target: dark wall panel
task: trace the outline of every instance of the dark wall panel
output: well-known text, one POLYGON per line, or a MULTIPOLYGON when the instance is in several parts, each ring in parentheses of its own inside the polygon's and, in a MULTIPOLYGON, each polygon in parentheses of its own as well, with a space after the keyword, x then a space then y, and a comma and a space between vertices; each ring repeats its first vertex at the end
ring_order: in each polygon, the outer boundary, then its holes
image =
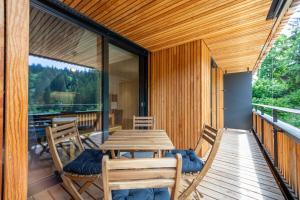
POLYGON ((251 87, 252 79, 252 73, 248 72, 239 73, 227 74, 224 75, 224 106, 225 110, 224 117, 224 126, 227 128, 244 129, 246 130, 251 129, 252 125, 252 103, 251 105, 252 99, 252 85, 251 87))

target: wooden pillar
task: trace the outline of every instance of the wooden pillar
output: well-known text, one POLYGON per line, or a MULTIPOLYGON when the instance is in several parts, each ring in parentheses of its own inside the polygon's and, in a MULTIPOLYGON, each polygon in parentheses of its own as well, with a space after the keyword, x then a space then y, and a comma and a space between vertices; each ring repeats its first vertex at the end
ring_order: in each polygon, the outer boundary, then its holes
POLYGON ((4 147, 5 151, 4 158, 4 183, 3 199, 8 200, 23 200, 27 199, 28 161, 28 76, 29 39, 29 0, 1 0, 1 9, 4 8, 5 18, 3 17, 3 13, 1 13, 1 25, 4 21, 5 27, 4 44, 4 55, 1 55, 1 60, 4 59, 5 77, 5 103, 4 107, 5 111, 5 125, 4 132, 5 136, 4 147))
MULTIPOLYGON (((201 79, 201 84, 200 88, 201 94, 201 104, 200 102, 201 110, 201 125, 205 124, 209 125, 211 124, 211 120, 210 116, 211 110, 210 102, 211 94, 210 95, 211 87, 211 82, 210 78, 211 70, 211 56, 210 51, 207 46, 203 40, 201 40, 201 79)), ((209 146, 206 142, 202 147, 200 155, 202 156, 209 150, 209 146)))
POLYGON ((3 110, 4 104, 4 41, 5 43, 4 36, 5 33, 4 28, 4 0, 0 0, 0 199, 2 196, 2 187, 3 173, 2 175, 3 168, 2 170, 3 162, 3 156, 2 158, 3 152, 2 153, 3 148, 3 133, 4 129, 3 125, 4 121, 4 108, 3 110))

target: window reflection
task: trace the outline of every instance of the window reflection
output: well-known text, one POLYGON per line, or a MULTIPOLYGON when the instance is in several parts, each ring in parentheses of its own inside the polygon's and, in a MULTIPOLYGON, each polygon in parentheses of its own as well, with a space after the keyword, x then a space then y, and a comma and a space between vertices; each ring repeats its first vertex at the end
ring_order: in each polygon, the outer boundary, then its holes
MULTIPOLYGON (((102 37, 68 22, 32 7, 31 6, 30 19, 30 45, 29 68, 29 108, 28 112, 29 116, 28 132, 29 176, 29 195, 32 195, 32 191, 38 192, 37 187, 49 186, 48 179, 54 175, 54 170, 52 158, 48 147, 45 130, 46 126, 55 126, 75 121, 79 130, 83 143, 86 148, 97 148, 96 145, 101 143, 102 125, 102 105, 101 98, 102 82, 101 78, 102 68, 102 37)), ((58 148, 64 162, 64 164, 75 158, 70 153, 70 144, 66 144, 58 148)))
POLYGON ((110 44, 109 47, 109 91, 110 113, 109 117, 110 121, 110 132, 120 129, 131 129, 132 125, 133 115, 139 115, 139 57, 129 52, 110 44))

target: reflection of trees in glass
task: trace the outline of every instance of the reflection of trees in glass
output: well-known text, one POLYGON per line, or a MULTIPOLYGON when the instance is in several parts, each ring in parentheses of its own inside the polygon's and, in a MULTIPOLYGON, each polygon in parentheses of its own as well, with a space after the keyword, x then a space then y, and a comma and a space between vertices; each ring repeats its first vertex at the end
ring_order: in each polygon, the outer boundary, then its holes
POLYGON ((58 113, 63 112, 94 111, 100 109, 100 97, 101 91, 100 72, 92 69, 88 70, 78 70, 74 72, 67 68, 63 69, 52 67, 46 67, 39 64, 33 64, 29 66, 29 113, 32 114, 58 113))
MULTIPOLYGON (((258 103, 283 107, 294 108, 300 109, 300 20, 298 19, 293 22, 293 29, 290 35, 280 35, 265 59, 258 73, 258 80, 253 85, 253 102, 258 103)), ((279 118, 300 128, 300 117, 293 114, 283 113, 279 113, 279 118)))

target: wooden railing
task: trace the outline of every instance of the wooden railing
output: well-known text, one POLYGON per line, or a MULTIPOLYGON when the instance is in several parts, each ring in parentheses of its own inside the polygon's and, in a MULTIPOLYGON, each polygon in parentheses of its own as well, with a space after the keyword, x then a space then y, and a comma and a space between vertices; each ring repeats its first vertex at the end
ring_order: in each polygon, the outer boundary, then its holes
POLYGON ((253 115, 253 129, 256 134, 258 139, 266 153, 274 169, 278 173, 278 177, 284 192, 287 198, 299 199, 300 189, 300 129, 293 126, 277 119, 277 112, 287 112, 295 114, 300 114, 300 110, 261 105, 259 104, 254 104, 253 115), (272 116, 264 113, 265 108, 272 109, 272 116))
POLYGON ((44 125, 45 126, 51 125, 52 122, 51 122, 53 118, 60 117, 77 117, 77 124, 79 129, 88 129, 101 130, 101 113, 96 111, 89 111, 87 112, 67 113, 54 114, 50 114, 32 115, 29 116, 29 124, 33 124, 40 123, 44 125), (43 123, 43 122, 47 122, 48 123, 43 123))

